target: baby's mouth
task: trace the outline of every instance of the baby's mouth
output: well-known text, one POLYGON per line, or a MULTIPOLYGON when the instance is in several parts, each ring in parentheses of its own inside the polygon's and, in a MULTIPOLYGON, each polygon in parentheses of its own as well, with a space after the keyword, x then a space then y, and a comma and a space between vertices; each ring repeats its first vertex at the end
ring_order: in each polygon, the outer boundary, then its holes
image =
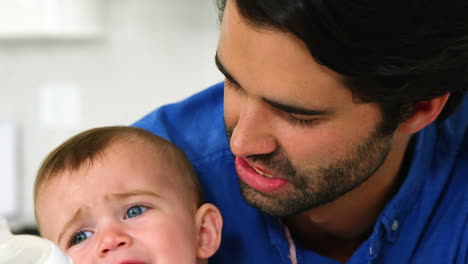
POLYGON ((150 264, 145 262, 135 260, 126 260, 119 263, 120 264, 150 264))

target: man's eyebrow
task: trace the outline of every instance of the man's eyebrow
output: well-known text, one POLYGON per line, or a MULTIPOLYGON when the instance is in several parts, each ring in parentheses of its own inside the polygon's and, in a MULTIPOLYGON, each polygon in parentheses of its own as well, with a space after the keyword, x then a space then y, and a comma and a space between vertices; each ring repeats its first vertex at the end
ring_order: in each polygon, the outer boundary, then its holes
POLYGON ((83 209, 84 208, 80 207, 75 212, 70 220, 68 220, 62 229, 58 237, 58 243, 59 245, 64 234, 77 219, 79 219, 82 213, 83 209))
POLYGON ((235 85, 240 87, 240 85, 238 81, 230 74, 223 64, 219 58, 218 53, 219 52, 216 52, 215 57, 215 61, 216 65, 219 70, 226 78, 227 79, 235 85))
MULTIPOLYGON (((271 99, 261 98, 266 102, 272 106, 282 111, 287 112, 292 114, 307 115, 315 116, 327 115, 332 112, 328 110, 316 109, 308 109, 296 106, 288 105, 270 100, 271 99)), ((242 88, 238 81, 230 74, 221 61, 217 52, 215 55, 215 61, 216 65, 221 73, 231 82, 237 86, 238 88, 242 88)))
POLYGON ((319 116, 328 115, 332 112, 328 110, 316 109, 308 109, 304 108, 280 103, 269 100, 270 99, 263 98, 263 100, 272 106, 282 111, 287 112, 293 114, 304 115, 319 116))

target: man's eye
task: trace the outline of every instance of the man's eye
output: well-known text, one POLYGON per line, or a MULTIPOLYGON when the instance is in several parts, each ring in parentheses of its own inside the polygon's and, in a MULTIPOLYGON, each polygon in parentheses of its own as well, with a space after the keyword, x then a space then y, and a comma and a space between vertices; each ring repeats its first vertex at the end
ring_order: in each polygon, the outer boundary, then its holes
POLYGON ((132 218, 140 215, 145 212, 148 208, 146 206, 138 205, 137 206, 133 206, 128 209, 125 216, 126 220, 128 218, 132 218))
POLYGON ((316 124, 318 120, 317 118, 313 119, 305 119, 297 117, 297 115, 292 114, 288 114, 288 120, 293 127, 297 125, 299 125, 302 127, 311 127, 316 124))
POLYGON ((72 246, 80 243, 92 236, 95 233, 88 231, 81 231, 75 234, 74 234, 70 242, 70 246, 72 246))

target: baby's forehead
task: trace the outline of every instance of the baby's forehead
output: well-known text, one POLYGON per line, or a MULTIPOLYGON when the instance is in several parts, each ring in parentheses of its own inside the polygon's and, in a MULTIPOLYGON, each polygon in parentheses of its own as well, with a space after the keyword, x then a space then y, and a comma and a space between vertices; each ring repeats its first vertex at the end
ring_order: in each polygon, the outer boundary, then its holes
MULTIPOLYGON (((170 162, 170 159, 161 159, 160 155, 151 155, 148 159, 149 162, 136 164, 135 167, 126 167, 126 164, 117 164, 120 160, 114 160, 112 157, 117 154, 111 151, 104 153, 99 159, 89 160, 85 162, 77 168, 63 170, 57 173, 42 184, 37 195, 37 200, 51 199, 57 199, 47 194, 55 193, 56 194, 60 193, 64 196, 60 201, 65 201, 76 195, 99 194, 100 192, 99 186, 104 186, 113 189, 117 193, 124 193, 141 192, 141 190, 157 193, 170 191, 171 192, 181 193, 189 190, 187 181, 188 175, 182 175, 183 173, 177 162, 170 162), (150 162, 150 166, 144 166, 150 162)), ((134 158, 130 153, 125 153, 124 157, 128 155, 134 158)))
MULTIPOLYGON (((120 177, 130 181, 141 180, 150 180, 154 183, 161 183, 167 180, 177 185, 172 187, 177 190, 190 176, 187 170, 187 163, 181 155, 175 151, 173 146, 161 144, 157 144, 136 138, 136 140, 130 140, 116 141, 109 145, 99 153, 91 158, 82 161, 80 165, 76 167, 68 167, 56 172, 50 176, 48 180, 43 183, 44 187, 60 188, 57 185, 69 185, 78 184, 90 177, 100 178, 102 177, 109 178, 109 175, 102 175, 111 172, 111 168, 122 168, 131 167, 135 170, 134 174, 128 173, 120 177), (101 174, 95 172, 102 171, 101 174)), ((118 172, 113 175, 117 176, 118 172)))
POLYGON ((127 178, 120 177, 119 180, 132 181, 138 180, 147 182, 154 185, 163 183, 164 185, 169 186, 176 191, 190 190, 193 175, 189 163, 182 152, 177 150, 173 145, 169 144, 162 140, 152 141, 136 136, 131 136, 116 140, 88 159, 82 160, 80 166, 62 168, 60 171, 53 172, 41 185, 41 189, 46 189, 62 188, 59 186, 75 185, 81 182, 86 182, 87 177, 109 178, 109 176, 95 173, 93 173, 103 167, 107 168, 102 173, 113 173, 108 168, 123 166, 134 166, 135 171, 145 175, 151 175, 151 177, 142 178, 135 174, 128 173, 127 178))

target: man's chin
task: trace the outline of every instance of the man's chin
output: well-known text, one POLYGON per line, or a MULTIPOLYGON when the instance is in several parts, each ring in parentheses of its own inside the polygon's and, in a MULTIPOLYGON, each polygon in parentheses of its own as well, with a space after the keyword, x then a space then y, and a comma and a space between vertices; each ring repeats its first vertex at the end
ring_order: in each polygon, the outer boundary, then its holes
POLYGON ((251 206, 258 209, 263 212, 269 215, 279 217, 283 217, 295 214, 300 212, 304 210, 304 208, 299 208, 296 201, 291 201, 290 194, 285 192, 271 193, 263 193, 251 187, 245 183, 239 180, 239 183, 241 194, 245 202, 251 206))
POLYGON ((242 197, 247 204, 269 215, 279 217, 285 217, 297 214, 331 203, 341 196, 337 194, 332 198, 330 197, 320 197, 323 199, 314 198, 311 194, 307 195, 303 193, 294 193, 290 191, 283 191, 272 193, 263 193, 251 187, 239 179, 239 185, 242 197))

